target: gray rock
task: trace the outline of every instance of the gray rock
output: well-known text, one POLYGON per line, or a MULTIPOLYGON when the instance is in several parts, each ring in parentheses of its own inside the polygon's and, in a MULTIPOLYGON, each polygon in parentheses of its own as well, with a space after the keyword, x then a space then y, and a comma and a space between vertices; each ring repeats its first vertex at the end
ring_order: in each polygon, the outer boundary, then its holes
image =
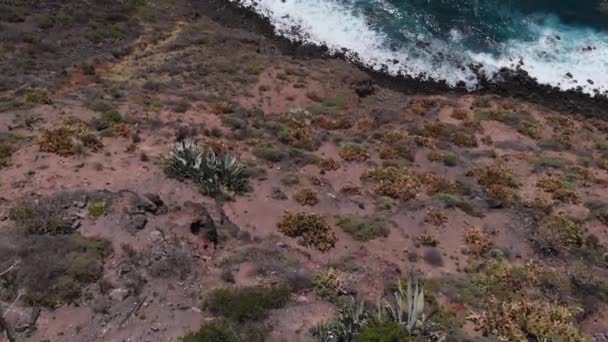
POLYGON ((116 302, 122 301, 128 297, 130 293, 129 290, 122 288, 117 288, 110 291, 109 296, 112 300, 113 301, 118 301, 116 302))
POLYGON ((126 216, 125 223, 125 227, 128 229, 132 229, 139 230, 144 229, 148 221, 147 217, 143 214, 131 214, 126 216))

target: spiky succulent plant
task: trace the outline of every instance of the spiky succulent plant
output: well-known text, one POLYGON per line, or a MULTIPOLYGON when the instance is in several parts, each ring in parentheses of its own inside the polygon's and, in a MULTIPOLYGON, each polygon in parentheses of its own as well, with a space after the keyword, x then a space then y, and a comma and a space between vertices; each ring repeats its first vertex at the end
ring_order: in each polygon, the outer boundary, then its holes
POLYGON ((211 148, 197 145, 193 139, 188 138, 175 143, 174 145, 165 166, 165 172, 171 177, 183 180, 190 179, 199 185, 202 193, 209 196, 213 196, 227 190, 237 193, 242 193, 247 191, 249 187, 248 175, 243 165, 236 156, 230 154, 220 155, 216 154, 211 148))

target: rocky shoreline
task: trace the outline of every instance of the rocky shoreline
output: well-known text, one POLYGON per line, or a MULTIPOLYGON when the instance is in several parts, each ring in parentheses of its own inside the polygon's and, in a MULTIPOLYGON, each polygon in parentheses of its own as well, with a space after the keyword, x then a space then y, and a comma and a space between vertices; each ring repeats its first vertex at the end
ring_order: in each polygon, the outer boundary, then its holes
POLYGON ((496 95, 503 97, 510 97, 527 101, 561 112, 575 113, 591 118, 607 119, 608 111, 608 96, 599 94, 593 97, 579 90, 569 90, 565 91, 549 85, 539 83, 522 70, 503 69, 499 72, 500 82, 491 81, 479 72, 477 77, 480 81, 480 89, 470 92, 464 86, 456 87, 451 87, 441 81, 435 81, 406 76, 393 76, 370 68, 363 64, 347 60, 344 54, 337 54, 329 55, 327 47, 297 43, 276 34, 269 20, 259 15, 252 9, 240 6, 234 2, 223 0, 211 0, 207 1, 193 0, 198 11, 229 27, 251 30, 275 41, 282 52, 298 58, 308 59, 313 58, 339 58, 355 64, 369 75, 375 82, 384 87, 407 94, 451 94, 496 95))

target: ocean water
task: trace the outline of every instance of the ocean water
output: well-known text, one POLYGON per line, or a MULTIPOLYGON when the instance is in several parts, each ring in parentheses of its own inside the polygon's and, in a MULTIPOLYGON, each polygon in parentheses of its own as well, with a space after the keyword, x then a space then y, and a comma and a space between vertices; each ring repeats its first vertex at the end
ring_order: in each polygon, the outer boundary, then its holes
POLYGON ((228 0, 249 7, 270 20, 277 33, 295 41, 325 45, 334 53, 343 53, 351 60, 394 75, 401 74, 425 79, 442 80, 452 86, 463 85, 472 90, 479 88, 478 74, 472 70, 477 69, 487 78, 498 81, 497 72, 500 68, 523 69, 540 83, 553 85, 564 90, 578 88, 591 95, 608 93, 608 0, 228 0))

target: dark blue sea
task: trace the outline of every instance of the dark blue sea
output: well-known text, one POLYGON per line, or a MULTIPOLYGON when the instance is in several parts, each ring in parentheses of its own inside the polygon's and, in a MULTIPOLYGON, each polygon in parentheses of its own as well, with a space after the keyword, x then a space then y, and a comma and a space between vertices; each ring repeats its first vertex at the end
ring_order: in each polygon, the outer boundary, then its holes
POLYGON ((590 94, 608 92, 608 0, 230 0, 250 7, 271 21, 277 33, 293 40, 327 46, 333 52, 347 51, 347 57, 355 61, 391 74, 401 74, 435 80, 442 80, 453 86, 463 82, 471 90, 478 88, 478 68, 483 76, 497 81, 497 71, 502 68, 523 69, 540 83, 553 85, 565 90, 578 88, 590 94))

